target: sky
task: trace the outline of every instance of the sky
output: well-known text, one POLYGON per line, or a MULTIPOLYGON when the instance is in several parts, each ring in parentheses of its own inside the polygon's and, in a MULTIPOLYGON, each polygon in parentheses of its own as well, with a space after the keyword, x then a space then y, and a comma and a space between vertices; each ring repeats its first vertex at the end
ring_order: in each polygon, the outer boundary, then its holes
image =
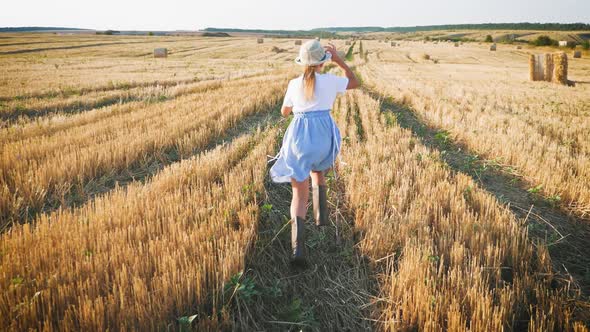
POLYGON ((95 1, 73 0, 17 0, 3 4, 0 13, 0 27, 33 26, 48 26, 75 27, 102 30, 195 30, 210 27, 225 27, 251 29, 285 29, 292 30, 344 26, 381 26, 385 27, 448 24, 476 23, 549 22, 568 23, 579 22, 590 23, 590 0, 396 0, 391 1, 381 0, 298 0, 294 1, 264 0, 210 0, 206 1, 194 0, 107 0, 95 1))

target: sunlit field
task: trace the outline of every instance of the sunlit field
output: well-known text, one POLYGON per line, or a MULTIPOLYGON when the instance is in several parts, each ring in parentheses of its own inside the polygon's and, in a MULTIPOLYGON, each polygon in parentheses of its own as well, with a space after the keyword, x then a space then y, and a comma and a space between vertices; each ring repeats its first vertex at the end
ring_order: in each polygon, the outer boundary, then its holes
MULTIPOLYGON (((280 106, 289 80, 302 71, 293 61, 299 49, 294 39, 245 36, 225 38, 193 36, 122 36, 31 34, 4 34, 0 46, 0 331, 154 330, 467 331, 587 331, 590 323, 590 259, 584 247, 590 241, 590 55, 570 60, 569 79, 577 83, 572 87, 528 80, 528 54, 558 51, 499 44, 495 53, 484 43, 439 43, 403 40, 400 47, 376 40, 333 40, 361 79, 364 86, 337 99, 332 113, 343 135, 343 148, 334 172, 328 173, 330 226, 318 230, 308 217, 307 238, 310 266, 303 271, 290 268, 289 186, 270 183, 267 161, 276 153, 289 120, 280 117, 280 106), (167 58, 154 58, 153 49, 168 48, 167 58)), ((325 70, 338 73, 330 64, 325 70)))
POLYGON ((590 57, 574 60, 569 50, 569 79, 577 83, 574 88, 549 83, 528 81, 528 54, 552 52, 557 50, 541 49, 518 49, 513 45, 499 45, 499 51, 490 52, 487 44, 465 44, 458 48, 448 43, 435 44, 431 43, 405 42, 399 48, 373 42, 366 46, 373 51, 369 56, 369 64, 360 70, 368 83, 379 91, 413 107, 428 122, 445 130, 472 150, 502 165, 510 167, 533 187, 538 187, 543 194, 581 216, 590 217, 590 97, 590 57), (425 54, 429 56, 429 60, 424 59, 425 54))

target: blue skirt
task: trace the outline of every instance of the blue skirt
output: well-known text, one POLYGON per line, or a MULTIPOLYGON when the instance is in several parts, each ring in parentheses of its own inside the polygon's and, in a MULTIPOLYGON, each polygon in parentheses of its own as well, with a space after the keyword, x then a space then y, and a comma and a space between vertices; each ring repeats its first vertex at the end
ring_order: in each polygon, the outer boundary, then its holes
POLYGON ((309 177, 311 171, 324 171, 332 167, 340 150, 341 142, 341 137, 340 132, 330 114, 330 110, 315 111, 300 113, 294 113, 294 117, 286 131, 279 154, 275 157, 276 161, 270 170, 270 176, 275 183, 290 182, 292 178, 299 182, 303 181, 309 177))

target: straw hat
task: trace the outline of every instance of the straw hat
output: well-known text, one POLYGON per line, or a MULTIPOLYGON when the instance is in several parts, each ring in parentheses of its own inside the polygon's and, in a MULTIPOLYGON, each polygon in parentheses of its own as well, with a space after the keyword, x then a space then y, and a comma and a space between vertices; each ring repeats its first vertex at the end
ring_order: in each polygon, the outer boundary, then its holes
POLYGON ((332 55, 331 53, 325 51, 319 41, 314 39, 306 42, 300 47, 299 56, 295 60, 296 63, 300 65, 312 66, 319 65, 328 61, 331 59, 332 55))

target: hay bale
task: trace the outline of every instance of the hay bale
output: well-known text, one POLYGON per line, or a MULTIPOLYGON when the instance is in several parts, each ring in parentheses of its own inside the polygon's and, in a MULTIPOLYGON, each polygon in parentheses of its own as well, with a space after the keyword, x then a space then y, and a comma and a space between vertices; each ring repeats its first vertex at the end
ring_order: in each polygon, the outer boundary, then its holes
POLYGON ((535 64, 536 66, 536 56, 533 54, 532 53, 529 57, 529 79, 532 81, 536 81, 537 76, 536 75, 535 64))
POLYGON ((490 46, 490 51, 496 51, 497 47, 495 43, 490 46))
POLYGON ((154 54, 154 58, 166 58, 168 54, 167 49, 165 48, 155 48, 153 54, 154 54))
POLYGON ((257 41, 258 44, 260 44, 264 43, 264 39, 262 38, 258 38, 257 41))
POLYGON ((579 51, 574 51, 573 56, 573 58, 581 58, 582 56, 582 52, 578 50, 579 51))
POLYGON ((544 55, 540 54, 535 55, 531 54, 529 60, 529 76, 531 81, 544 81, 546 80, 551 81, 553 73, 552 71, 553 69, 552 55, 548 54, 544 55), (547 69, 550 68, 550 71, 547 69))
POLYGON ((423 54, 422 57, 424 60, 430 60, 430 55, 428 54, 423 54))
POLYGON ((553 77, 553 81, 564 85, 568 85, 568 77, 567 79, 568 72, 568 61, 566 53, 558 53, 553 55, 554 68, 553 77))
POLYGON ((548 82, 551 82, 553 77, 554 65, 553 56, 550 54, 545 54, 544 56, 544 70, 543 75, 544 77, 538 80, 543 80, 543 79, 548 82))
POLYGON ((294 44, 297 45, 302 45, 302 40, 295 40, 294 44))
POLYGON ((396 46, 396 43, 395 42, 391 42, 391 46, 394 47, 396 46))
POLYGON ((529 77, 531 81, 544 81, 557 83, 565 85, 570 83, 567 78, 568 64, 567 54, 563 53, 558 53, 554 54, 547 54, 529 55, 529 77))
POLYGON ((454 47, 459 47, 459 43, 455 42, 454 45, 454 47))
POLYGON ((520 45, 516 47, 517 50, 521 50, 522 49, 522 45, 521 47, 520 45))

